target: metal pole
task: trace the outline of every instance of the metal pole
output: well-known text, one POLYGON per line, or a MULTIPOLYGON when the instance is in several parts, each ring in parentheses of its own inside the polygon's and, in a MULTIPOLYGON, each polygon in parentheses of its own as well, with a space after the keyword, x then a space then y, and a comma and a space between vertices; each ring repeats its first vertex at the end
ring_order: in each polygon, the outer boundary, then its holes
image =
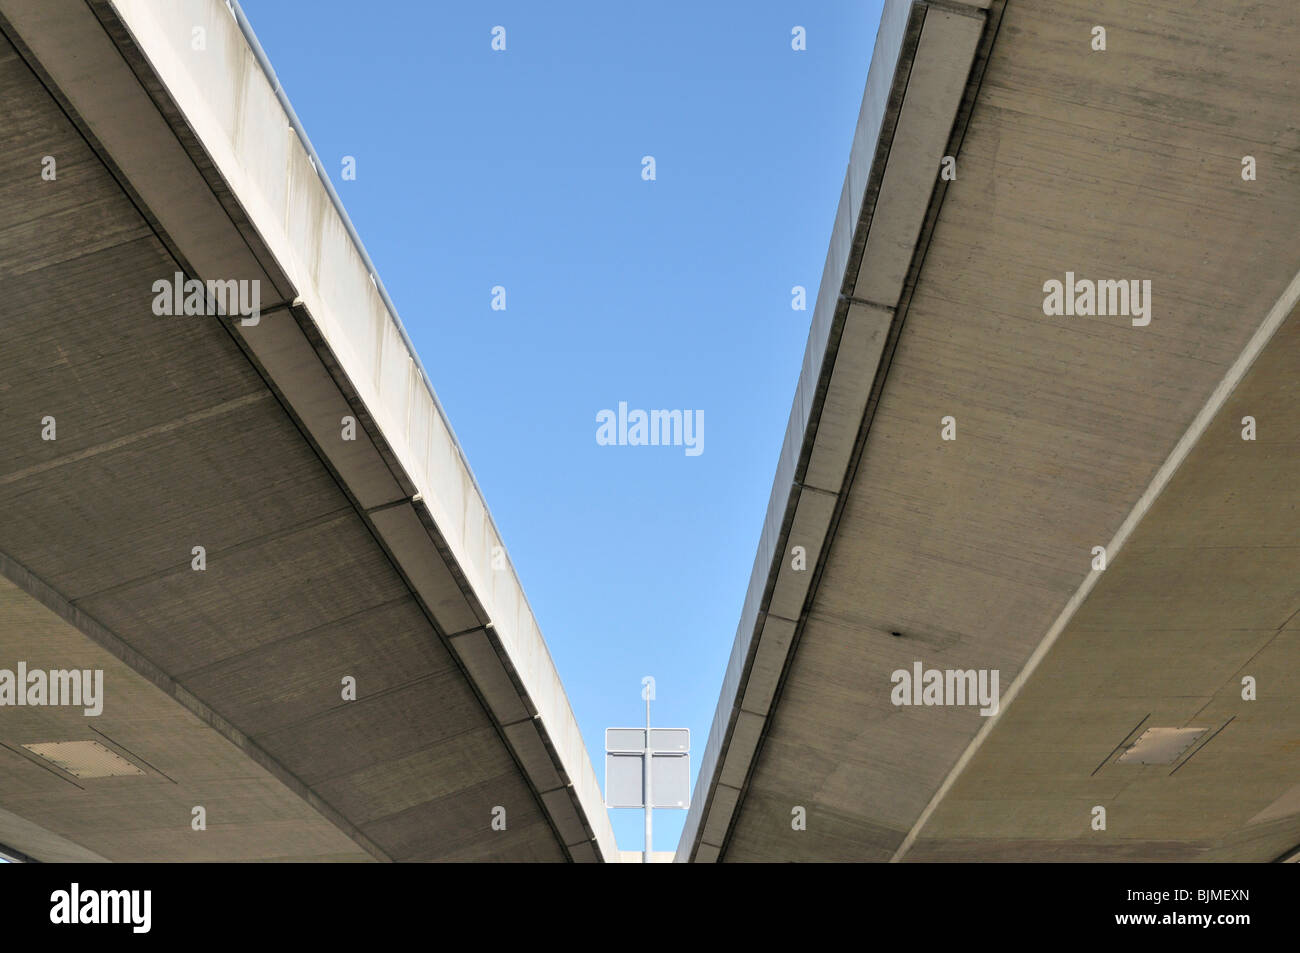
POLYGON ((644 791, 645 813, 645 845, 643 857, 643 863, 651 863, 652 835, 651 763, 652 759, 652 753, 650 741, 650 700, 648 690, 646 694, 646 726, 644 760, 644 791))

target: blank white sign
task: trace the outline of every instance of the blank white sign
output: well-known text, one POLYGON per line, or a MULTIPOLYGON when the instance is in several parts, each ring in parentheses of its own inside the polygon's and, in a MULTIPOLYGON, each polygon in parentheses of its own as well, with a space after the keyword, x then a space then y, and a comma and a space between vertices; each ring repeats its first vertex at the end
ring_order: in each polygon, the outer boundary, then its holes
POLYGON ((606 807, 611 808, 642 808, 644 804, 643 790, 644 786, 642 754, 607 753, 606 762, 606 807))
POLYGON ((672 808, 687 809, 689 805, 689 756, 684 754, 663 754, 655 753, 651 767, 652 806, 656 808, 672 808))
POLYGON ((667 729, 655 728, 650 730, 650 747, 656 752, 666 752, 685 753, 689 751, 689 729, 667 729))
MULTIPOLYGON (((644 808, 643 755, 609 752, 606 758, 606 807, 611 808, 644 808)), ((653 758, 651 769, 652 808, 689 809, 689 756, 685 754, 657 754, 653 758)))
POLYGON ((645 749, 645 729, 637 728, 606 728, 606 751, 622 751, 639 752, 645 749))

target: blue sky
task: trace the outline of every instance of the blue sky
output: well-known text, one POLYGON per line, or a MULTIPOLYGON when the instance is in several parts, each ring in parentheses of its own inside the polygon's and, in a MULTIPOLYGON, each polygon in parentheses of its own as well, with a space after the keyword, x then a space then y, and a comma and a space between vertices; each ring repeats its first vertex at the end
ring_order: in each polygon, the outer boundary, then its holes
MULTIPOLYGON (((880 0, 699 4, 517 3, 240 0, 399 311, 470 461, 555 660, 602 785, 604 727, 641 724, 640 678, 656 677, 655 725, 691 729, 693 778, 705 743, 747 585, 800 365, 880 14, 880 0), (687 457, 683 447, 598 446, 596 415, 622 401, 632 408, 704 411, 703 454, 687 457), (791 287, 808 288, 808 310, 791 310, 791 287), (492 28, 506 27, 506 51, 491 50, 492 28), (791 50, 791 29, 806 28, 807 50, 791 50), (356 157, 356 180, 342 180, 342 156, 356 157), (493 286, 505 287, 505 311, 491 309, 493 286), (655 157, 656 181, 641 178, 645 155, 655 157)), ((643 821, 638 811, 613 811, 620 847, 641 849, 643 821)), ((654 849, 675 849, 685 812, 657 811, 654 849)))

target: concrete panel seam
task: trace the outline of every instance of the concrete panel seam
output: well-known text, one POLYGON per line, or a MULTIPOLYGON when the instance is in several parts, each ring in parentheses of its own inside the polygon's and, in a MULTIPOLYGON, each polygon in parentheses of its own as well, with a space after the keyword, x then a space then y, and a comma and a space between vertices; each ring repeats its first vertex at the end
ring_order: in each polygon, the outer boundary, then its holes
POLYGON ((983 21, 987 19, 987 14, 984 8, 965 5, 958 0, 921 0, 927 8, 983 21))
POLYGON ((859 306, 885 312, 891 315, 895 314, 897 310, 896 306, 887 305, 868 299, 855 297, 854 295, 841 293, 837 299, 840 303, 847 304, 855 304, 859 306))

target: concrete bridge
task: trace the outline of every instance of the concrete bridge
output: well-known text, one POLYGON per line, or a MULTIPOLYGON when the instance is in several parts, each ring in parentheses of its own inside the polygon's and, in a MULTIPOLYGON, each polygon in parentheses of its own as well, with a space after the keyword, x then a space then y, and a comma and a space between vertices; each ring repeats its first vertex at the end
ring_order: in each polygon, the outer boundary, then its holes
MULTIPOLYGON (((1041 0, 887 0, 762 537, 676 861, 1292 860, 1300 843, 1300 520, 1300 383, 1300 11, 1291 0, 1252 3, 1041 0)), ((621 860, 581 734, 501 538, 397 314, 238 6, 214 0, 0 0, 0 773, 0 854, 35 860, 621 860), (28 673, 51 672, 36 700, 28 673)))
POLYGON ((901 0, 886 3, 798 386, 760 545, 677 861, 1276 860, 1300 844, 1300 414, 1300 231, 1300 9, 1287 0, 1253 4, 901 0), (993 715, 946 695, 895 694, 916 668, 999 677, 1000 705, 993 715), (1133 282, 1126 314, 1098 305, 1120 288, 1083 282, 1133 282), (1072 309, 1056 306, 1073 285, 1072 309))
POLYGON ((0 707, 0 844, 37 860, 618 860, 617 849, 593 769, 547 648, 469 467, 396 313, 241 12, 219 0, 1 0, 0 10, 0 546, 0 668, 103 671, 103 714, 54 706, 0 707))

